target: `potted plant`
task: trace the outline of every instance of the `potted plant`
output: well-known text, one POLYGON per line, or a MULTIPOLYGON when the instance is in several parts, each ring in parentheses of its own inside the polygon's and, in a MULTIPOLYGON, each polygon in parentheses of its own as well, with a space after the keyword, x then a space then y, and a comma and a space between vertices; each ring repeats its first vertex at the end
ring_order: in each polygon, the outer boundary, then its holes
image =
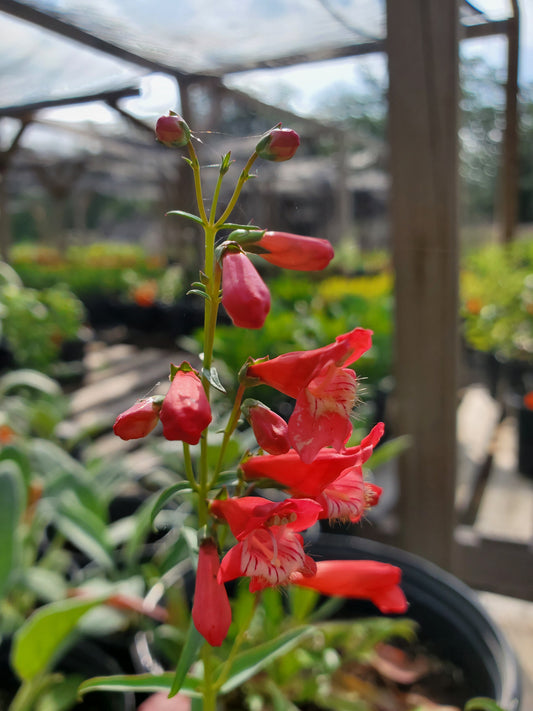
MULTIPOLYGON (((379 499, 381 490, 364 476, 363 467, 384 433, 380 422, 360 441, 350 441, 354 431, 350 417, 357 398, 358 381, 351 365, 372 347, 372 332, 363 325, 353 327, 324 346, 280 354, 251 354, 239 373, 232 398, 228 397, 214 364, 218 310, 221 304, 237 329, 262 330, 271 306, 270 292, 251 260, 254 254, 272 265, 298 271, 320 271, 330 263, 334 250, 325 240, 232 223, 229 219, 256 160, 290 160, 299 146, 299 136, 292 130, 276 126, 261 139, 239 175, 227 206, 218 207, 221 186, 232 165, 230 153, 222 157, 210 207, 204 201, 201 171, 190 130, 181 117, 171 112, 157 122, 156 135, 164 145, 186 149, 195 180, 198 214, 170 212, 197 225, 203 234, 205 250, 199 277, 188 292, 203 299, 205 311, 201 362, 170 364, 170 386, 166 395, 142 398, 117 417, 113 431, 123 439, 141 439, 160 425, 170 447, 178 443, 181 465, 175 483, 162 489, 150 508, 152 521, 168 506, 179 512, 184 501, 196 512, 189 523, 179 519, 175 564, 179 575, 169 587, 166 572, 144 602, 148 611, 167 589, 169 615, 187 622, 153 630, 164 644, 175 649, 174 670, 88 679, 80 686, 80 693, 108 690, 189 696, 189 708, 211 711, 294 651, 296 655, 295 675, 299 669, 297 649, 305 653, 304 641, 316 633, 302 613, 307 604, 293 606, 294 624, 258 637, 253 633, 261 605, 267 621, 274 588, 288 587, 290 596, 322 595, 369 601, 383 613, 397 615, 408 612, 401 567, 380 550, 367 555, 336 545, 333 556, 326 555, 321 539, 304 548, 303 534, 321 519, 357 522, 379 499), (258 384, 270 387, 295 402, 288 421, 252 395, 258 384), (193 570, 192 610, 172 602, 177 582, 182 581, 187 601, 187 570, 193 570), (243 450, 239 445, 243 419, 255 441, 243 450)), ((276 708, 293 708, 290 698, 271 696, 276 708)), ((427 589, 418 604, 421 611, 430 593, 427 589)), ((402 560, 411 574, 412 561, 402 560)))

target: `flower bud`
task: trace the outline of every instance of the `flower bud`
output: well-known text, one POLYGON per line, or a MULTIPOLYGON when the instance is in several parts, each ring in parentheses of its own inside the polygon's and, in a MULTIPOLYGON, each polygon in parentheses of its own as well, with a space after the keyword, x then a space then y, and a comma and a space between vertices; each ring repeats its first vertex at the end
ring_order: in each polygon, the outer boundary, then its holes
POLYGON ((165 146, 178 148, 186 145, 190 139, 190 129, 182 117, 170 111, 169 115, 160 117, 157 121, 155 131, 157 140, 165 146))
POLYGON ((285 128, 274 128, 258 143, 255 149, 259 157, 270 161, 281 162, 291 159, 295 154, 300 142, 299 136, 294 130, 285 128))
POLYGON ((115 434, 124 440, 128 440, 141 438, 149 434, 156 426, 159 420, 159 414, 161 407, 161 398, 157 397, 138 400, 134 405, 119 415, 116 419, 113 428, 115 434))
POLYGON ((250 245, 244 244, 244 248, 248 251, 256 253, 269 263, 284 268, 301 271, 315 271, 324 269, 329 263, 334 255, 333 247, 328 240, 282 232, 268 231, 263 233, 259 240, 250 245))
POLYGON ((269 312, 271 302, 269 290, 252 263, 242 251, 236 251, 229 249, 223 254, 222 279, 222 303, 235 326, 243 328, 258 329, 262 327, 269 312))
POLYGON ((284 454, 290 449, 290 443, 288 433, 288 426, 284 419, 257 400, 247 399, 242 405, 241 410, 251 426, 259 446, 268 453, 273 455, 284 454))
POLYGON ((193 445, 198 443, 202 433, 212 420, 212 416, 210 406, 199 376, 188 363, 184 363, 176 371, 167 394, 164 398, 160 414, 160 418, 163 425, 163 436, 168 440, 174 441, 178 440, 193 445))
POLYGON ((227 593, 224 584, 218 582, 217 577, 220 565, 218 552, 215 542, 209 538, 203 540, 200 545, 192 616, 195 627, 211 646, 217 647, 221 645, 226 637, 231 621, 231 609, 227 593))

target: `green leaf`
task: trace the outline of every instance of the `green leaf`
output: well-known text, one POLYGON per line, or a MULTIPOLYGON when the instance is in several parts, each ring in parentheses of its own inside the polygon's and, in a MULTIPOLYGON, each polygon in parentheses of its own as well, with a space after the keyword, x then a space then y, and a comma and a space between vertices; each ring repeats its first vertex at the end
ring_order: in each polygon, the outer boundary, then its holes
POLYGON ((53 520, 58 529, 64 536, 92 559, 107 569, 111 569, 114 563, 111 554, 112 547, 105 522, 82 504, 74 497, 69 497, 68 501, 61 501, 59 509, 54 516, 53 520))
POLYGON ((75 707, 78 693, 78 687, 83 677, 76 675, 71 675, 60 680, 48 691, 41 696, 36 704, 36 711, 67 711, 75 707))
MULTIPOLYGON (((314 628, 310 626, 306 626, 293 629, 268 642, 264 643, 244 652, 237 656, 231 666, 229 676, 220 688, 220 692, 224 694, 238 687, 247 680, 256 674, 272 661, 288 652, 298 645, 302 638, 310 634, 314 628)), ((223 670, 223 665, 217 670, 219 674, 223 670)))
MULTIPOLYGON (((184 217, 197 223, 203 225, 201 218, 191 213, 179 210, 167 211, 166 216, 171 215, 175 215, 179 216, 184 217)), ((188 161, 189 163, 188 159, 184 159, 188 161)))
POLYGON ((19 369, 10 372, 0 378, 0 394, 6 394, 9 390, 21 387, 29 388, 48 395, 56 396, 60 396, 62 392, 61 388, 57 382, 40 372, 30 369, 19 369))
MULTIPOLYGON (((144 674, 138 675, 121 675, 102 677, 94 677, 83 682, 78 689, 79 694, 83 695, 92 691, 106 691, 127 692, 129 691, 151 693, 164 692, 169 692, 172 686, 174 675, 173 671, 159 675, 144 674)), ((201 680, 190 676, 185 679, 180 691, 189 696, 199 696, 198 690, 201 680)))
POLYGON ((374 450, 370 459, 367 464, 371 469, 375 469, 382 464, 396 458, 405 451, 412 445, 412 438, 408 435, 402 435, 385 442, 378 448, 374 450))
POLYGON ((168 501, 178 494, 189 493, 192 491, 190 483, 185 481, 182 481, 170 486, 162 491, 159 495, 152 507, 150 521, 151 526, 153 526, 155 519, 157 515, 168 501))
POLYGON ((217 369, 214 367, 209 368, 211 369, 202 368, 202 374, 214 388, 218 390, 224 394, 226 394, 226 391, 220 380, 217 369))
POLYGON ((185 643, 182 650, 175 673, 171 689, 170 688, 169 697, 176 695, 180 690, 186 678, 188 672, 191 666, 196 660, 198 652, 204 641, 203 636, 197 631, 191 617, 185 643))
POLYGON ((43 606, 33 613, 15 634, 11 657, 11 665, 21 680, 29 681, 49 668, 58 652, 83 615, 90 610, 103 602, 106 598, 100 598, 93 599, 69 599, 43 606))
POLYGON ((471 698, 465 705, 464 711, 504 711, 495 701, 489 698, 481 697, 471 698))
POLYGON ((202 291, 198 289, 191 289, 186 292, 186 295, 190 295, 193 294, 198 295, 206 299, 210 299, 210 296, 204 291, 202 291))
POLYGON ((17 531, 23 505, 23 490, 22 477, 19 469, 15 462, 8 460, 0 461, 0 598, 8 585, 10 576, 16 562, 17 536, 17 531))

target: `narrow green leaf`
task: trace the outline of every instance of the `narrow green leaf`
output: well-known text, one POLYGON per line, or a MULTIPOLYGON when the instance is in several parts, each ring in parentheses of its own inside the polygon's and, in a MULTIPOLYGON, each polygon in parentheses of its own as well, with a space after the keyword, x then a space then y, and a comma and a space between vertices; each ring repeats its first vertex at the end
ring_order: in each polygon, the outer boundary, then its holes
POLYGON ((220 230, 225 229, 235 230, 254 231, 264 231, 256 225, 244 225, 233 223, 225 223, 219 227, 220 230))
POLYGON ((48 395, 55 396, 59 396, 63 393, 58 383, 43 373, 29 369, 19 369, 10 372, 0 378, 0 394, 6 394, 9 390, 21 387, 29 388, 48 395))
POLYGON ((190 295, 193 294, 198 295, 206 299, 210 299, 209 295, 204 291, 202 291, 198 289, 191 289, 186 292, 186 295, 190 295))
POLYGON ((224 394, 226 394, 226 391, 220 380, 217 369, 214 366, 209 369, 203 368, 202 373, 204 376, 212 386, 224 394))
POLYGON ((23 491, 22 476, 18 467, 15 462, 3 459, 0 463, 0 598, 8 585, 9 579, 16 560, 17 536, 18 523, 22 512, 23 500, 23 491))
POLYGON ((185 481, 182 481, 170 486, 161 492, 153 505, 151 512, 150 524, 153 526, 155 519, 157 515, 168 501, 178 494, 189 493, 192 491, 190 483, 185 481))
POLYGON ((471 699, 466 703, 464 711, 504 711, 495 701, 489 698, 481 697, 477 697, 471 699))
MULTIPOLYGON (((102 677, 94 677, 83 682, 78 689, 79 694, 82 695, 92 691, 106 691, 127 692, 129 691, 151 693, 164 692, 169 692, 172 686, 174 675, 173 671, 159 675, 144 674, 138 675, 121 675, 102 677)), ((189 696, 199 696, 198 688, 201 680, 188 676, 179 691, 189 696)))
MULTIPOLYGON (((231 666, 229 676, 219 689, 223 695, 236 688, 257 673, 272 661, 288 652, 298 645, 301 639, 311 633, 314 628, 310 626, 306 626, 293 629, 268 642, 246 651, 237 656, 231 666)), ((215 673, 222 671, 223 665, 215 673)))
POLYGON ((59 650, 84 614, 104 601, 106 597, 101 597, 94 599, 69 599, 43 606, 33 613, 15 634, 11 655, 11 664, 21 680, 29 681, 48 668, 59 650))
POLYGON ((203 224, 201 218, 191 213, 179 210, 167 211, 166 215, 175 215, 179 216, 184 217, 197 223, 201 225, 203 224))
POLYGON ((111 554, 112 547, 105 522, 78 501, 76 496, 60 502, 60 506, 54 517, 54 522, 58 529, 64 536, 92 559, 104 567, 109 569, 113 567, 113 560, 111 554))
POLYGON ((180 691, 185 680, 188 672, 191 666, 196 660, 198 652, 204 640, 202 636, 196 629, 191 618, 184 646, 181 653, 175 673, 172 685, 169 694, 169 698, 175 695, 180 691))

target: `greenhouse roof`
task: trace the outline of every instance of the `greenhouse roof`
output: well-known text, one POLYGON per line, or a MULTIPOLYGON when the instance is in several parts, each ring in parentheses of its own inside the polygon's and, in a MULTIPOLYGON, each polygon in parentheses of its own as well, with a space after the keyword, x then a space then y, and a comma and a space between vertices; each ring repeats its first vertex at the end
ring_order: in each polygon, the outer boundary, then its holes
MULTIPOLYGON (((162 71, 184 80, 213 77, 259 68, 271 68, 385 50, 386 2, 382 0, 222 0, 160 0, 156 3, 139 0, 0 0, 0 34, 2 38, 0 61, 0 115, 19 115, 25 111, 61 103, 72 103, 132 89, 147 72, 162 71)), ((505 31, 505 20, 494 22, 466 1, 460 7, 465 36, 477 36, 505 31)))

